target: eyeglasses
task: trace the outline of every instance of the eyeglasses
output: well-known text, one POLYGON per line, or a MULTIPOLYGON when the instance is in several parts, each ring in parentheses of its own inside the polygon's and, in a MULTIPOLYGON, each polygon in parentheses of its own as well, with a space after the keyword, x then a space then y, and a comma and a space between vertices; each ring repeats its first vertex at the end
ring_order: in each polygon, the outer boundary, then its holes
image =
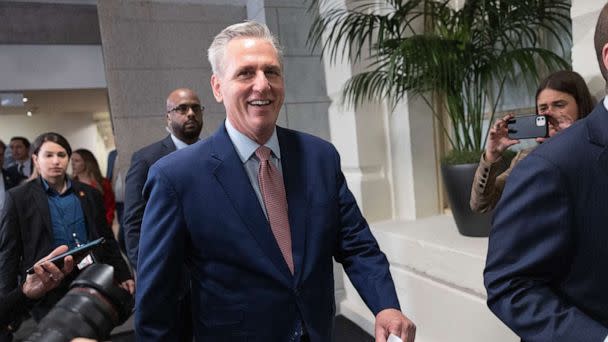
POLYGON ((187 114, 190 108, 194 113, 201 113, 205 108, 204 106, 197 104, 181 104, 167 111, 167 113, 173 112, 177 112, 181 114, 187 114))

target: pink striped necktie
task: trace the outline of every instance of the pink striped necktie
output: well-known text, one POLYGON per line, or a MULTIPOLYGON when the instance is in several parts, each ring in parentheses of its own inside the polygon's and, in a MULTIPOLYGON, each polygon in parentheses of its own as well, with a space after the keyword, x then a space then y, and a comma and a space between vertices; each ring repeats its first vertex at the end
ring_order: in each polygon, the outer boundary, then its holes
POLYGON ((292 274, 294 273, 291 236, 288 215, 287 199, 282 176, 276 166, 270 160, 271 149, 265 146, 260 146, 255 153, 260 161, 258 176, 259 183, 269 222, 273 233, 285 260, 292 274))

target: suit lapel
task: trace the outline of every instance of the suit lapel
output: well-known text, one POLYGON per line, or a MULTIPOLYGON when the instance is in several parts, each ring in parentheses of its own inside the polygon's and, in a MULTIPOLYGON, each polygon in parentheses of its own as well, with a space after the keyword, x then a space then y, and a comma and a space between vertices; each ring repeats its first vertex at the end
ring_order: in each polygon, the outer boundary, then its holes
POLYGON ((41 216, 44 227, 50 236, 53 237, 54 236, 50 214, 48 198, 44 190, 44 186, 40 178, 32 181, 31 188, 30 199, 37 209, 37 213, 41 216))
POLYGON ((303 157, 305 154, 295 136, 282 128, 277 127, 277 135, 281 151, 281 162, 288 203, 288 210, 292 241, 292 249, 294 261, 295 273, 295 283, 298 284, 302 276, 306 249, 306 213, 307 205, 306 190, 307 186, 306 181, 305 167, 303 157))
POLYGON ((286 264, 266 218, 260 206, 259 201, 251 184, 244 168, 225 129, 224 125, 221 125, 217 132, 211 137, 213 146, 212 158, 216 162, 216 166, 214 170, 214 175, 239 215, 244 224, 260 246, 260 247, 268 256, 277 269, 283 276, 282 278, 287 286, 292 286, 291 274, 286 264))
POLYGON ((171 134, 161 141, 164 148, 163 153, 162 151, 162 156, 168 155, 170 153, 176 151, 176 147, 171 138, 171 134))
POLYGON ((87 237, 89 241, 97 238, 96 229, 92 229, 95 227, 94 215, 93 217, 92 208, 88 204, 86 196, 86 193, 82 187, 83 185, 73 180, 72 181, 72 185, 74 193, 79 200, 80 205, 82 209, 85 220, 85 224, 87 228, 87 237))

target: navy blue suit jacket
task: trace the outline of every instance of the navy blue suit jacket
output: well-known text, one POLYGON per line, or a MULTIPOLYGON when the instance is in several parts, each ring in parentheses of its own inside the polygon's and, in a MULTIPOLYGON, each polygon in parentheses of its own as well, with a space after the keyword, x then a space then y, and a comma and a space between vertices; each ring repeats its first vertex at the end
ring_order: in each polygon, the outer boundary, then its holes
POLYGON ((11 170, 6 169, 2 169, 2 180, 4 183, 5 191, 7 191, 13 187, 17 186, 22 178, 18 173, 14 172, 11 170))
POLYGON ((175 144, 173 142, 170 135, 164 138, 164 139, 147 146, 135 152, 132 157, 130 166, 125 179, 125 190, 124 211, 123 226, 125 237, 125 243, 128 258, 133 268, 136 269, 139 244, 140 230, 146 202, 143 197, 142 192, 148 173, 149 167, 162 157, 176 150, 175 144))
POLYGON ((144 193, 148 200, 142 227, 137 288, 136 333, 140 341, 169 341, 174 339, 178 325, 173 319, 177 313, 176 294, 183 269, 175 266, 187 261, 191 278, 194 334, 197 341, 287 341, 297 318, 301 317, 313 342, 331 340, 335 312, 333 258, 342 263, 350 279, 374 314, 386 308, 400 308, 386 258, 380 250, 347 185, 340 169, 339 155, 332 145, 316 137, 277 127, 283 174, 287 194, 295 270, 294 276, 288 269, 241 161, 223 125, 212 137, 162 158, 150 170, 144 193))
POLYGON ((504 192, 495 212, 489 244, 486 268, 484 274, 490 309, 524 341, 534 342, 587 341, 602 342, 608 333, 608 113, 601 102, 590 115, 541 145, 519 163, 508 179, 504 192))

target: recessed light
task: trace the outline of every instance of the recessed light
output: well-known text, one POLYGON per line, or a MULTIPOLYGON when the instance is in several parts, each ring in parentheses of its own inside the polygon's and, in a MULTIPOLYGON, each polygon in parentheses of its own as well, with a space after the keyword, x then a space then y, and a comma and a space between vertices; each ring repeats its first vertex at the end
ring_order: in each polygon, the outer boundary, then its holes
POLYGON ((27 97, 23 97, 22 102, 23 100, 23 104, 24 103, 28 102, 29 99, 27 97))
POLYGON ((26 115, 29 117, 33 116, 32 115, 32 111, 27 111, 26 115))

